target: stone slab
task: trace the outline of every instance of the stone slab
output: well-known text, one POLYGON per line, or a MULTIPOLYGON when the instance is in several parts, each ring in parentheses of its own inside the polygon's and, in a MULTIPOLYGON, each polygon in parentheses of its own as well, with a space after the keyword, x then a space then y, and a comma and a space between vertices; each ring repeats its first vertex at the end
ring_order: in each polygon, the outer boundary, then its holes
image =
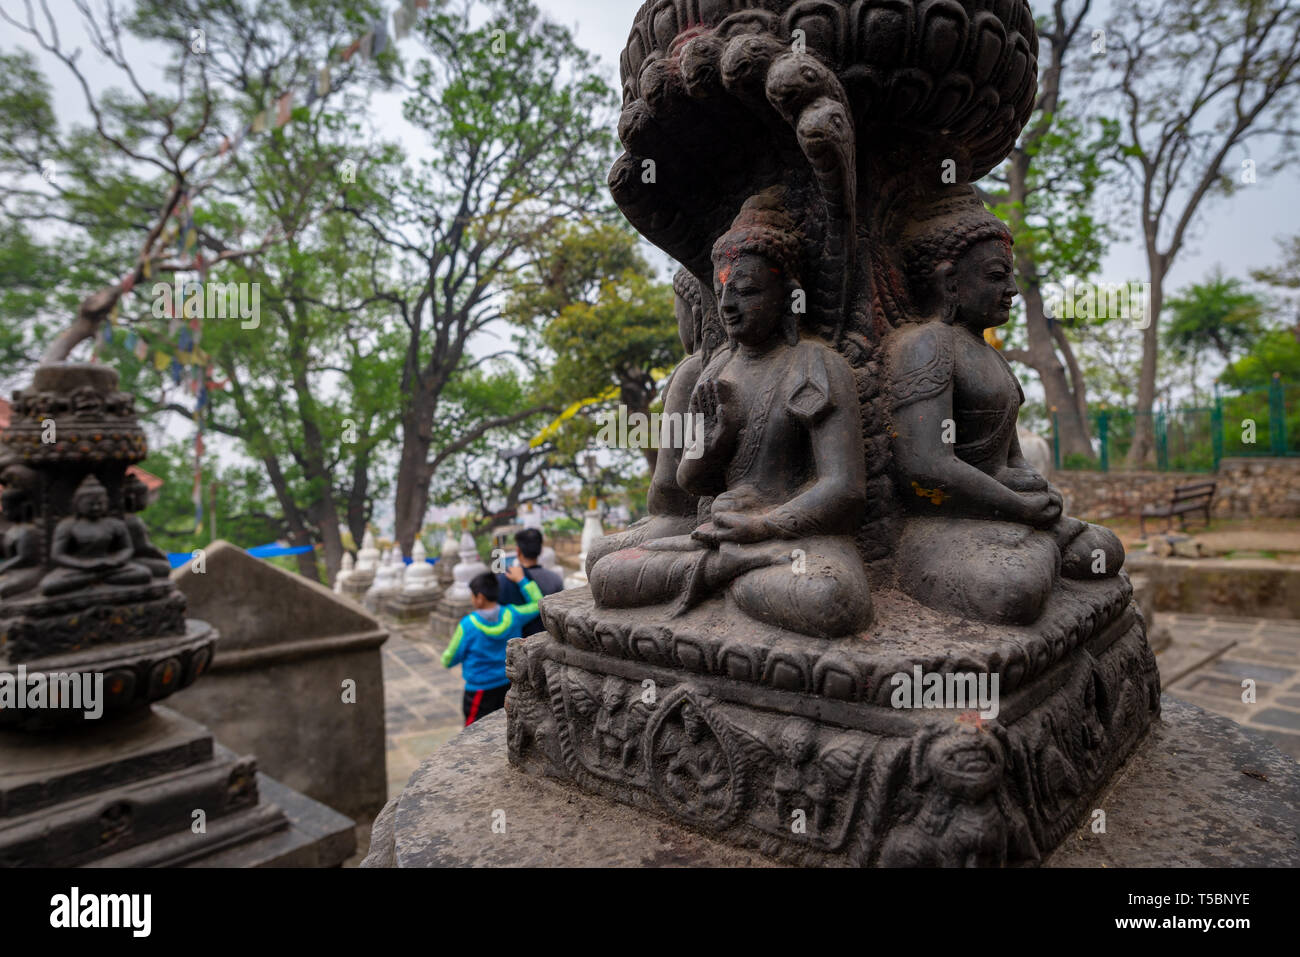
POLYGON ((389 631, 353 603, 296 574, 290 574, 227 543, 218 542, 206 549, 204 574, 194 574, 189 567, 175 570, 172 578, 189 599, 190 614, 215 623, 222 635, 208 675, 171 704, 211 728, 217 740, 237 751, 256 754, 259 768, 288 786, 349 815, 369 819, 388 799, 383 751, 385 729, 381 648, 389 631))
POLYGON ((84 726, 38 734, 9 731, 0 732, 0 818, 7 818, 49 807, 92 790, 119 786, 192 766, 213 757, 212 733, 201 725, 169 709, 158 707, 114 722, 87 722, 84 726), (112 754, 113 762, 105 764, 105 754, 112 754))
MULTIPOLYGON (((403 795, 390 802, 376 821, 368 867, 529 866, 533 867, 772 866, 774 862, 753 852, 719 844, 689 830, 600 797, 514 770, 506 762, 506 715, 500 711, 476 723, 440 749, 414 772, 403 795), (505 833, 493 831, 495 811, 504 812, 505 833)), ((1162 715, 1137 753, 1119 770, 1097 802, 1107 813, 1107 833, 1092 834, 1086 818, 1044 863, 1053 867, 1300 866, 1300 766, 1268 743, 1260 734, 1166 695, 1162 700, 1162 715)))
POLYGON ((356 850, 356 827, 352 819, 302 794, 259 772, 258 785, 262 798, 278 807, 289 821, 289 826, 261 838, 197 860, 188 866, 232 868, 261 867, 300 867, 323 868, 340 867, 356 850))
POLYGON ((1126 557, 1126 567, 1131 574, 1141 574, 1149 580, 1155 595, 1155 607, 1158 612, 1167 612, 1286 619, 1300 619, 1300 565, 1282 563, 1266 559, 1161 559, 1135 552, 1126 557))

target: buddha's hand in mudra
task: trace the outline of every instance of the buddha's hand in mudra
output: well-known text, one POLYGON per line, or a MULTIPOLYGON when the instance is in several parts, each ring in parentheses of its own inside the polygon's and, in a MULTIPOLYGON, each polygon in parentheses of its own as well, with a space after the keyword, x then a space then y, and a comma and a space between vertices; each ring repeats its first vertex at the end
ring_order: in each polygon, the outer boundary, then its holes
POLYGON ((1034 492, 1021 494, 1022 510, 1021 520, 1026 524, 1042 529, 1050 528, 1061 518, 1063 507, 1062 497, 1058 491, 1049 486, 1045 492, 1034 492))
POLYGON ((711 510, 711 520, 698 529, 695 537, 706 544, 715 545, 725 542, 745 544, 764 541, 772 537, 772 531, 765 518, 765 504, 757 490, 746 484, 719 494, 714 500, 711 510))
POLYGON ((729 385, 717 379, 708 379, 698 383, 691 397, 691 411, 703 415, 704 428, 703 433, 704 448, 710 450, 718 448, 734 430, 734 424, 730 421, 732 410, 730 401, 732 397, 729 385))
POLYGON ((723 543, 747 544, 765 541, 773 536, 763 516, 750 513, 729 511, 721 512, 715 510, 710 521, 703 524, 693 534, 694 539, 710 546, 716 546, 723 543))
POLYGON ((996 477, 999 482, 1013 491, 1024 493, 1047 492, 1050 488, 1050 484, 1040 473, 1030 468, 1024 468, 1006 467, 999 471, 996 477))

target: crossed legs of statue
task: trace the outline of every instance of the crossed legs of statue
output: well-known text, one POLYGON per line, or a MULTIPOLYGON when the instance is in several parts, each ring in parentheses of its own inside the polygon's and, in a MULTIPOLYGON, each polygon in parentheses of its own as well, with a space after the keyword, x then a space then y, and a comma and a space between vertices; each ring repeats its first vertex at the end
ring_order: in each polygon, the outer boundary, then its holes
POLYGON ((872 619, 868 579, 852 542, 840 537, 824 536, 798 540, 746 544, 724 543, 714 549, 684 534, 607 554, 591 568, 590 581, 598 607, 634 607, 673 602, 673 615, 682 614, 711 595, 727 589, 740 608, 752 618, 793 632, 829 638, 840 637, 865 629, 872 619))

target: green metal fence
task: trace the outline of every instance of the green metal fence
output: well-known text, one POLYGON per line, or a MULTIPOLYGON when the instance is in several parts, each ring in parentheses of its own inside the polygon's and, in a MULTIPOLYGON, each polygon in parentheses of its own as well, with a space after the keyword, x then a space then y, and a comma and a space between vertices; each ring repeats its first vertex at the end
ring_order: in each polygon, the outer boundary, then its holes
POLYGON ((1222 458, 1248 456, 1300 456, 1300 385, 1285 383, 1276 376, 1268 387, 1224 394, 1216 384, 1212 405, 1161 410, 1149 413, 1102 409, 1091 416, 1096 460, 1074 455, 1063 460, 1055 412, 1053 416, 1053 450, 1056 469, 1084 469, 1105 471, 1144 470, 1191 472, 1215 472, 1222 458), (1129 454, 1140 423, 1149 415, 1155 445, 1140 463, 1131 461, 1129 454))

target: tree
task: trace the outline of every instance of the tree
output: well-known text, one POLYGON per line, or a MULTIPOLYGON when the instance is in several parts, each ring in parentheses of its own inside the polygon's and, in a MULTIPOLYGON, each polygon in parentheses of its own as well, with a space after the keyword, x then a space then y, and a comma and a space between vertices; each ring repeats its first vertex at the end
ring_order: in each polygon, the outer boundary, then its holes
POLYGON ((1300 79, 1300 7, 1289 0, 1164 0, 1148 4, 1123 4, 1105 35, 1115 53, 1119 78, 1115 91, 1122 113, 1121 152, 1136 198, 1151 285, 1138 394, 1138 427, 1129 454, 1130 464, 1140 465, 1154 449, 1152 413, 1156 397, 1159 346, 1166 277, 1187 243, 1189 232, 1206 202, 1256 181, 1256 162, 1248 156, 1234 169, 1228 157, 1264 137, 1277 138, 1281 145, 1274 169, 1280 168, 1292 154, 1293 119, 1300 79))
POLYGON ((221 147, 236 140, 257 109, 248 109, 250 99, 267 108, 292 81, 314 75, 331 38, 375 6, 356 0, 332 6, 307 1, 201 4, 184 0, 142 0, 126 18, 110 3, 99 13, 85 0, 75 2, 93 50, 128 88, 94 93, 79 49, 69 49, 61 39, 59 18, 40 0, 40 17, 30 1, 21 20, 0 5, 0 18, 64 65, 79 86, 93 125, 62 131, 53 116, 48 86, 28 53, 0 59, 0 87, 11 91, 1 102, 0 172, 9 183, 3 194, 4 212, 14 219, 55 225, 80 239, 87 268, 73 320, 47 345, 44 361, 62 361, 97 335, 132 287, 191 269, 199 253, 210 271, 266 249, 286 236, 273 230, 254 236, 224 232, 211 222, 192 240, 172 222, 216 184, 235 152, 221 147), (161 43, 167 59, 164 76, 172 90, 149 89, 125 51, 127 38, 161 43), (201 39, 191 32, 201 23, 201 39))
MULTIPOLYGON (((602 399, 587 406, 586 418, 622 405, 627 414, 649 415, 659 393, 658 381, 678 362, 682 352, 671 285, 654 281, 635 235, 623 225, 589 222, 566 227, 540 249, 535 261, 511 287, 506 313, 524 330, 523 350, 540 370, 548 355, 553 360, 543 374, 546 384, 539 391, 561 409, 581 400, 602 399), (616 389, 616 400, 601 398, 616 389)), ((657 449, 638 449, 653 472, 657 449)), ((588 427, 580 429, 586 439, 595 431, 588 427)))
MULTIPOLYGON (((341 161, 389 163, 396 152, 366 136, 359 122, 366 85, 347 86, 369 70, 358 57, 335 69, 335 85, 320 95, 317 69, 343 37, 354 37, 375 5, 358 2, 327 5, 306 1, 206 4, 147 0, 123 23, 112 10, 98 18, 84 5, 82 15, 98 47, 132 84, 132 93, 85 94, 96 128, 44 143, 19 141, 0 160, 31 167, 47 147, 71 166, 50 195, 6 194, 6 202, 29 204, 29 218, 74 226, 62 244, 76 254, 79 289, 110 280, 91 299, 100 304, 67 329, 47 358, 65 357, 117 311, 127 332, 167 343, 193 314, 159 287, 170 322, 160 318, 154 280, 199 272, 260 290, 251 327, 232 319, 202 322, 202 347, 224 388, 208 390, 207 428, 236 438, 265 471, 267 484, 281 510, 283 531, 297 546, 321 543, 329 576, 342 564, 342 520, 359 536, 373 508, 372 470, 391 431, 399 340, 391 334, 385 303, 363 299, 363 275, 386 264, 355 254, 361 243, 353 217, 338 215, 346 195, 363 202, 368 187, 338 174, 341 161), (122 49, 123 37, 147 40, 172 53, 166 76, 178 85, 171 99, 141 86, 122 49), (251 117, 281 101, 285 108, 264 134, 239 137, 251 117), (184 239, 168 219, 183 206, 192 212, 196 230, 184 239), (318 91, 290 111, 282 91, 318 91), (123 255, 136 264, 127 281, 116 281, 123 255), (167 161, 151 166, 140 157, 151 148, 167 161), (190 31, 197 23, 206 34, 199 50, 190 31), (157 261, 158 251, 175 246, 174 261, 157 261), (141 232, 148 234, 139 260, 134 253, 141 232), (134 279, 137 296, 122 296, 134 279)), ((147 384, 151 376, 117 338, 101 346, 136 387, 146 413, 192 415, 191 403, 163 381, 161 400, 147 384)), ((43 37, 32 22, 27 32, 82 77, 76 54, 62 51, 53 22, 43 37)), ((23 82, 28 105, 41 103, 41 79, 11 62, 8 69, 23 82)), ((317 577, 316 557, 305 553, 297 561, 302 574, 317 577)), ((4 112, 0 124, 21 131, 21 118, 4 112)))
POLYGON ((1084 280, 1097 270, 1110 233, 1090 211, 1103 171, 1101 158, 1117 136, 1114 124, 1102 120, 1095 124, 1067 111, 1063 92, 1078 38, 1092 1, 1053 0, 1051 18, 1039 24, 1040 43, 1046 51, 1040 70, 1038 96, 1031 119, 1007 162, 991 176, 984 197, 1013 230, 1016 277, 1023 298, 1027 347, 1003 351, 1007 358, 1030 366, 1040 378, 1049 410, 1054 410, 1062 455, 1093 456, 1088 415, 1087 380, 1067 332, 1072 321, 1049 315, 1043 288, 1048 283, 1064 284, 1067 278, 1084 280))
POLYGON ((1300 342, 1300 297, 1296 297, 1300 290, 1300 234, 1279 241, 1283 254, 1283 261, 1280 265, 1270 268, 1251 271, 1251 278, 1281 291, 1283 297, 1291 300, 1290 307, 1296 310, 1292 332, 1300 342))
POLYGON ((1171 316, 1162 331, 1165 344, 1176 358, 1191 363, 1192 370, 1193 404, 1199 404, 1196 399, 1196 375, 1202 352, 1213 349, 1225 363, 1231 362, 1233 355, 1248 349, 1260 334, 1263 305, 1258 296, 1245 289, 1240 280, 1225 278, 1217 268, 1206 282, 1191 285, 1166 303, 1171 316))
POLYGON ((418 26, 425 55, 415 66, 403 112, 427 139, 432 157, 388 184, 386 204, 349 206, 378 242, 402 260, 399 276, 376 276, 373 294, 388 301, 403 323, 406 343, 400 382, 401 449, 396 480, 395 506, 398 542, 407 553, 422 526, 437 469, 493 429, 527 420, 539 410, 519 408, 504 416, 460 422, 456 437, 435 450, 436 423, 444 413, 440 397, 458 371, 471 362, 466 353, 471 340, 503 315, 498 291, 527 262, 529 251, 570 217, 607 205, 603 176, 614 153, 611 135, 613 93, 569 31, 543 18, 531 0, 468 2, 435 8, 418 26))

